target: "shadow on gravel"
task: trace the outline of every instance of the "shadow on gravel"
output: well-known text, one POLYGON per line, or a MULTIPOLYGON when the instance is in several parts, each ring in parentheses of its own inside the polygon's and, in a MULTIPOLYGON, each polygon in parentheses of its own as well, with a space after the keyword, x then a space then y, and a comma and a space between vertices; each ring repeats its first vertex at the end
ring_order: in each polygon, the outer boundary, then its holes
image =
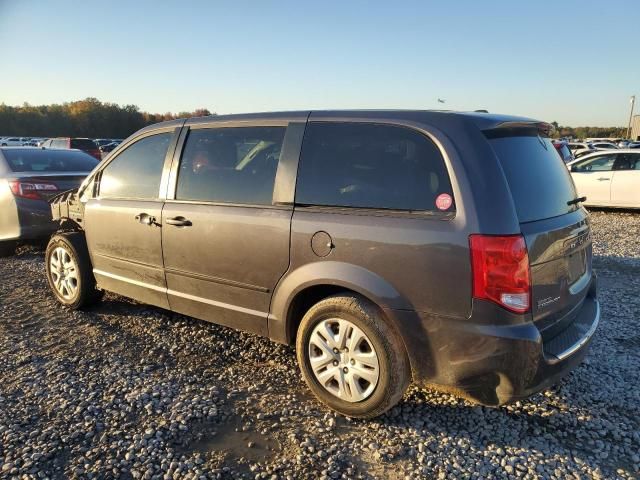
POLYGON ((199 439, 191 443, 185 453, 199 452, 205 454, 212 452, 223 452, 225 463, 234 463, 240 465, 250 462, 261 462, 267 460, 281 450, 281 446, 277 440, 252 429, 243 430, 242 421, 237 416, 229 419, 225 422, 204 423, 199 426, 199 439))

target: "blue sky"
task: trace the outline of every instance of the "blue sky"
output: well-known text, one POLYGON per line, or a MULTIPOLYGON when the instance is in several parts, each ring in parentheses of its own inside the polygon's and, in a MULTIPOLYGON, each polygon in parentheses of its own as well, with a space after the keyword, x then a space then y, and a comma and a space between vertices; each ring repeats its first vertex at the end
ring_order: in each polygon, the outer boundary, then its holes
POLYGON ((231 1, 227 2, 0 0, 0 101, 10 105, 56 103, 93 96, 105 101, 136 105, 150 112, 183 111, 203 107, 219 113, 298 109, 355 108, 443 108, 461 110, 479 109, 529 116, 566 125, 627 125, 630 95, 640 93, 640 5, 637 0, 599 2, 581 1, 381 1, 231 1))

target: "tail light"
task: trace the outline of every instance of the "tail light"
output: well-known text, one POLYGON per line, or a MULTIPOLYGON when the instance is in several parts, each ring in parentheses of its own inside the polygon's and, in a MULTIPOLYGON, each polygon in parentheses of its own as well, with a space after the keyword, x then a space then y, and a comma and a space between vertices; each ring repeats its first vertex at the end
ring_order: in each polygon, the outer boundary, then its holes
POLYGON ((470 235, 470 244, 473 278, 473 294, 474 298, 489 300, 515 313, 526 313, 531 307, 529 259, 526 245, 522 235, 496 236, 470 235))
POLYGON ((43 199, 40 192, 50 192, 57 191, 58 187, 54 184, 47 182, 38 182, 19 180, 9 181, 10 189, 15 197, 38 200, 43 199))

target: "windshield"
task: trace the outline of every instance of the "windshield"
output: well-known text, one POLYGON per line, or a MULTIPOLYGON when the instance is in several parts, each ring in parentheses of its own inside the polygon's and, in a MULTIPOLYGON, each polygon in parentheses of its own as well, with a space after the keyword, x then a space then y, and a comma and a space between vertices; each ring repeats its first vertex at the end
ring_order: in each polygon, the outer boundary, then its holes
POLYGON ((573 182, 567 168, 549 139, 537 135, 509 136, 501 137, 492 134, 489 142, 497 155, 500 161, 510 189, 520 222, 524 223, 559 216, 575 210, 575 205, 570 206, 566 203, 577 197, 573 182))
POLYGON ((89 172, 98 164, 97 160, 89 155, 81 151, 38 149, 7 149, 2 152, 8 163, 10 169, 14 172, 89 172))

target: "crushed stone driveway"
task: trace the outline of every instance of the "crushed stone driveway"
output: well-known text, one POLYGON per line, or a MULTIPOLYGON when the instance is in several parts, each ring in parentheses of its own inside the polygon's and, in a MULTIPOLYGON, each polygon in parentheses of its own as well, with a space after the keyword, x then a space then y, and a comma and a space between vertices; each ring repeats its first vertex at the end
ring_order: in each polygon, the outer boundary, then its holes
POLYGON ((42 248, 23 246, 15 257, 0 259, 0 478, 24 479, 109 478, 179 479, 222 478, 393 478, 638 478, 640 469, 640 214, 594 212, 592 220, 596 268, 599 274, 602 320, 586 361, 558 385, 527 400, 496 409, 475 406, 447 394, 412 386, 399 406, 374 421, 353 421, 332 414, 312 398, 298 372, 293 349, 258 337, 150 307, 110 294, 96 307, 82 313, 65 310, 55 302, 46 285, 42 248))

